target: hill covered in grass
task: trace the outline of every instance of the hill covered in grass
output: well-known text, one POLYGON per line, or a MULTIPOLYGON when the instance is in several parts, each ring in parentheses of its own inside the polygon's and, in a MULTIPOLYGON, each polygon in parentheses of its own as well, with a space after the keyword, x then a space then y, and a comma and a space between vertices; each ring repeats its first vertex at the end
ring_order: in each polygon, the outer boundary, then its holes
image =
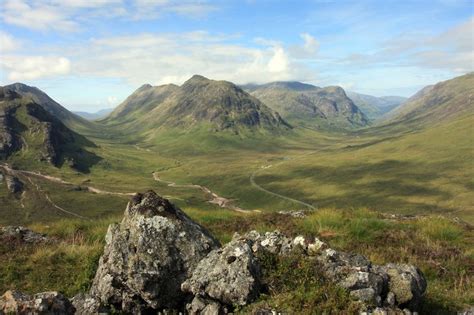
POLYGON ((4 89, 13 91, 20 95, 30 99, 43 108, 43 109, 56 118, 69 128, 80 132, 86 130, 94 129, 97 127, 91 122, 78 115, 71 112, 65 108, 40 89, 21 83, 16 83, 4 86, 4 89))
POLYGON ((274 82, 261 85, 252 85, 242 86, 250 93, 273 109, 278 112, 291 123, 297 124, 303 122, 313 127, 317 127, 325 129, 337 129, 359 127, 368 125, 368 119, 348 97, 342 88, 335 86, 331 86, 322 88, 308 84, 297 82, 274 82))
POLYGON ((421 90, 408 100, 401 106, 388 113, 386 120, 387 123, 398 123, 422 125, 429 127, 430 124, 438 124, 446 121, 468 116, 474 114, 474 101, 473 97, 474 89, 474 72, 426 87, 421 90))
POLYGON ((47 111, 30 97, 21 95, 7 87, 0 87, 0 158, 11 161, 20 161, 31 164, 39 162, 46 162, 58 167, 67 164, 78 171, 88 171, 91 165, 98 162, 100 158, 86 149, 88 147, 95 147, 94 143, 66 127, 58 118, 47 111))

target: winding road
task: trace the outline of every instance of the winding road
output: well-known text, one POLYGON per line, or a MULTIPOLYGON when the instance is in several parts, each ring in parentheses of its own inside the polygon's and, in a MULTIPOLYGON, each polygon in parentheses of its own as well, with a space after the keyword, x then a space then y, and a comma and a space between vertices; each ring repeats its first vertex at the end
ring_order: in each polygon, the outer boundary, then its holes
POLYGON ((313 210, 317 209, 312 205, 303 201, 299 200, 274 192, 271 191, 259 185, 255 180, 255 176, 260 172, 273 166, 274 165, 267 165, 265 166, 260 167, 262 168, 256 170, 251 174, 249 178, 251 185, 257 189, 266 193, 285 200, 302 205, 312 210, 313 210))
POLYGON ((198 189, 209 195, 212 198, 207 202, 217 205, 222 208, 225 208, 239 212, 246 213, 253 211, 254 212, 261 212, 258 210, 245 210, 241 208, 231 204, 232 200, 220 196, 213 192, 208 188, 204 186, 193 184, 177 184, 173 182, 162 180, 159 176, 157 172, 154 172, 153 175, 154 180, 168 185, 170 187, 183 188, 187 188, 198 189))

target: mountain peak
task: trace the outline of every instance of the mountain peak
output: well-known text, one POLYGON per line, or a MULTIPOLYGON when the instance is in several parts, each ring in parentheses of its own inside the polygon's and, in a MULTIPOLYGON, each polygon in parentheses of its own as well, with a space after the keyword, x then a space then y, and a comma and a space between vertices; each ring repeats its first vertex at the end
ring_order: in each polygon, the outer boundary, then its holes
POLYGON ((211 81, 211 80, 201 75, 195 74, 182 85, 190 84, 194 84, 198 83, 207 82, 211 81))

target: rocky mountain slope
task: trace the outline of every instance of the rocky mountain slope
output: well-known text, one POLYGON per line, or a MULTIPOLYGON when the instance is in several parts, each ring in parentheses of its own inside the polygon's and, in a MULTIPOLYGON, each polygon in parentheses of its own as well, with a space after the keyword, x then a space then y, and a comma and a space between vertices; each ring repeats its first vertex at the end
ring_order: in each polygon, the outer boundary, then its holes
POLYGON ((39 105, 46 111, 50 114, 58 119, 65 125, 69 128, 75 130, 75 131, 80 130, 94 128, 93 124, 87 120, 71 112, 55 101, 45 93, 39 89, 22 83, 15 83, 13 84, 4 86, 4 89, 16 92, 20 95, 26 97, 30 99, 34 102, 39 105))
POLYGON ((342 88, 335 86, 331 86, 323 88, 298 82, 275 82, 261 85, 247 85, 242 87, 274 110, 280 113, 282 117, 290 122, 304 121, 313 125, 327 127, 358 127, 368 125, 368 119, 359 109, 346 94, 342 88))
POLYGON ((423 125, 444 122, 456 118, 472 114, 474 110, 474 101, 473 97, 474 89, 474 72, 445 81, 440 82, 435 85, 425 87, 410 98, 401 106, 388 113, 386 117, 386 121, 391 123, 396 122, 415 123, 419 125, 423 125))
POLYGON ((369 95, 348 91, 347 95, 354 103, 369 119, 374 120, 381 117, 386 113, 399 106, 407 100, 407 98, 398 96, 387 96, 377 97, 369 95))
POLYGON ((204 127, 211 131, 221 131, 228 130, 238 133, 244 131, 257 131, 261 130, 272 131, 279 131, 291 128, 288 124, 264 104, 235 85, 226 81, 214 81, 196 74, 181 86, 169 85, 154 87, 150 85, 144 85, 137 90, 112 112, 103 122, 110 126, 119 126, 123 129, 138 131, 149 131, 155 129, 178 128, 182 130, 187 130, 204 127))
POLYGON ((67 314, 81 314, 114 313, 139 314, 151 313, 226 314, 241 310, 259 314, 286 313, 285 309, 270 308, 257 304, 253 305, 262 294, 272 295, 269 271, 286 261, 292 261, 290 268, 308 266, 312 272, 304 274, 306 278, 314 277, 326 285, 339 288, 338 295, 348 297, 344 307, 351 307, 352 312, 363 311, 380 314, 411 314, 419 308, 427 286, 425 278, 419 269, 412 265, 400 264, 375 265, 362 255, 341 252, 333 249, 317 238, 307 239, 302 236, 290 238, 277 231, 261 234, 256 231, 251 231, 243 235, 235 234, 230 242, 223 246, 204 228, 192 220, 178 208, 151 190, 143 194, 136 194, 128 205, 122 223, 110 225, 105 238, 106 244, 89 294, 80 294, 69 300, 57 292, 39 293, 31 296, 15 291, 7 291, 0 299, 0 312, 11 313, 27 310, 32 313, 46 311, 67 314))
POLYGON ((94 147, 93 143, 68 128, 57 118, 28 96, 23 96, 7 87, 0 87, 0 159, 18 158, 30 161, 44 161, 56 166, 60 166, 66 163, 77 170, 86 171, 90 165, 98 161, 98 157, 85 149, 89 147, 94 147))

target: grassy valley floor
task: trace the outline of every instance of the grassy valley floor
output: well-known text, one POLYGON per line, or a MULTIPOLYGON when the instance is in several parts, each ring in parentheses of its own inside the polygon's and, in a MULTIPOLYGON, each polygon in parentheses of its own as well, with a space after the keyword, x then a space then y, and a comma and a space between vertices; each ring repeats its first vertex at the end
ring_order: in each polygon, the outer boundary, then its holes
MULTIPOLYGON (((8 192, 5 184, 0 184, 0 225, 21 224, 56 237, 60 242, 42 246, 22 245, 18 248, 5 244, 0 248, 0 290, 15 288, 31 292, 61 290, 70 295, 87 290, 103 247, 103 240, 108 224, 120 220, 131 193, 152 189, 168 198, 209 229, 225 243, 234 233, 252 230, 269 231, 277 228, 289 235, 316 235, 327 241, 335 248, 364 254, 376 263, 405 262, 418 265, 428 278, 429 286, 423 313, 448 314, 473 304, 474 231, 471 226, 474 222, 474 182, 472 129, 473 115, 418 131, 398 126, 390 132, 375 128, 364 131, 328 134, 304 128, 297 128, 288 134, 275 136, 265 135, 267 142, 259 138, 241 139, 229 136, 205 138, 201 132, 164 134, 155 141, 133 142, 129 139, 95 134, 88 135, 98 146, 90 149, 102 159, 91 166, 89 173, 81 173, 67 167, 55 168, 45 163, 32 161, 27 151, 20 151, 7 162, 25 184, 25 193, 14 196, 8 192), (173 187, 154 179, 154 172, 162 180, 183 185, 202 185, 218 195, 231 200, 232 205, 249 211, 239 212, 209 203, 211 194, 196 187, 173 187), (307 218, 299 219, 279 215, 278 210, 303 209, 311 211, 307 218), (53 179, 23 171, 34 171, 57 179, 53 179)), ((279 305, 298 313, 305 313, 300 305, 310 305, 315 295, 304 295, 304 284, 294 283, 277 287, 272 295, 262 297, 261 305, 279 305)), ((343 300, 321 303, 329 309, 343 300)), ((277 273, 283 276, 289 270, 279 269, 277 273)))

